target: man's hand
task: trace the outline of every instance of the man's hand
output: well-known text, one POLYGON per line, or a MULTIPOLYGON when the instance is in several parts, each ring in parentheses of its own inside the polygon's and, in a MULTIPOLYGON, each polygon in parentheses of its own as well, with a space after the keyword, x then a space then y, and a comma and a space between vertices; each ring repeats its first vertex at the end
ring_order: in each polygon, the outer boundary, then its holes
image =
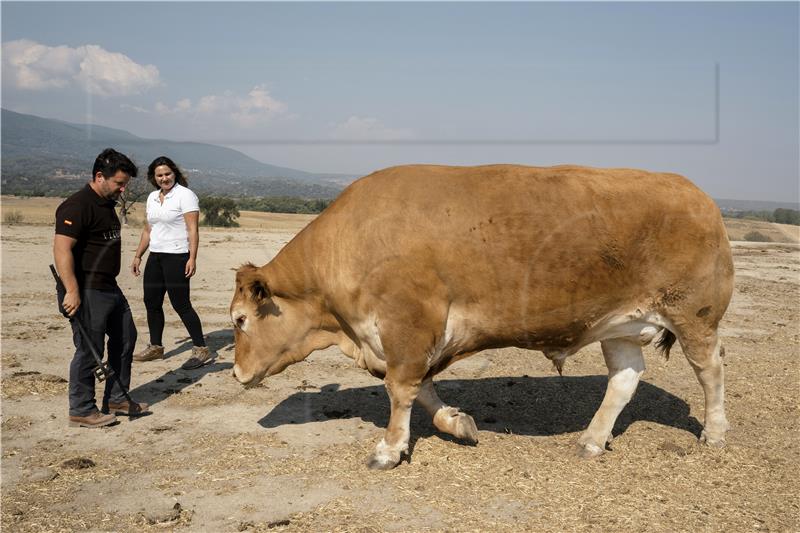
POLYGON ((81 304, 81 299, 79 294, 76 290, 72 292, 66 292, 62 304, 64 311, 71 317, 75 315, 81 304))
POLYGON ((74 238, 59 234, 55 234, 53 247, 55 267, 62 281, 66 292, 61 307, 70 317, 74 316, 81 304, 78 282, 75 275, 74 261, 72 250, 78 241, 74 238))

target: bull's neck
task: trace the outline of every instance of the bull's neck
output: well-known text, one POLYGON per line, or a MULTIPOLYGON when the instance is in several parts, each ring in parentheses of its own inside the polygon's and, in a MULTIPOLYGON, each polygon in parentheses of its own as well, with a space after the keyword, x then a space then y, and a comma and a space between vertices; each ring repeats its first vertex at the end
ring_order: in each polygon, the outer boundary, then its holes
POLYGON ((276 292, 291 297, 307 297, 319 294, 319 290, 316 273, 313 267, 313 262, 307 260, 301 252, 303 247, 298 245, 295 239, 285 246, 272 261, 263 267, 268 286, 276 292))

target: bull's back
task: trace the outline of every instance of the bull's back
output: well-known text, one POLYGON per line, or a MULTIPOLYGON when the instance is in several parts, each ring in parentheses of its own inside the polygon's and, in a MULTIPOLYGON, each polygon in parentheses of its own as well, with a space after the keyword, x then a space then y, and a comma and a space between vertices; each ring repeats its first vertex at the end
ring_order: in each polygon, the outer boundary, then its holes
POLYGON ((514 337, 535 328, 543 337, 572 328, 577 330, 625 306, 660 306, 660 295, 695 293, 702 284, 729 284, 732 273, 729 247, 718 209, 707 195, 681 176, 626 169, 595 169, 569 166, 545 168, 499 165, 480 167, 408 166, 385 169, 353 183, 315 223, 320 241, 331 245, 328 277, 338 283, 337 292, 359 290, 370 277, 385 277, 384 282, 408 286, 408 291, 420 291, 419 280, 432 272, 445 290, 430 292, 448 298, 448 306, 467 316, 480 317, 486 331, 514 337))

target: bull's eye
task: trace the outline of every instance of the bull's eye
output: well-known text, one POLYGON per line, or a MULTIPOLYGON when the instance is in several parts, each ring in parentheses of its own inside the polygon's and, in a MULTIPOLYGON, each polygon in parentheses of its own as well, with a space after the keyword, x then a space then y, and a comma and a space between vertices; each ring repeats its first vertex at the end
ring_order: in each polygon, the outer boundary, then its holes
POLYGON ((236 318, 235 322, 235 326, 240 329, 242 329, 246 320, 246 316, 241 315, 236 318))

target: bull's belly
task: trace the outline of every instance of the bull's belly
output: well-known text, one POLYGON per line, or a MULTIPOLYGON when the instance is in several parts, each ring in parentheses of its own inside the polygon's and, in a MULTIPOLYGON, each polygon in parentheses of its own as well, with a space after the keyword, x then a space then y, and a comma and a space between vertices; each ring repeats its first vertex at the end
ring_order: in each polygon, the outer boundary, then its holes
MULTIPOLYGON (((587 322, 576 319, 564 324, 549 324, 545 327, 537 328, 535 319, 525 327, 504 326, 495 328, 487 328, 487 321, 484 314, 468 314, 451 307, 443 330, 435 333, 439 341, 427 352, 428 365, 434 374, 455 362, 480 351, 493 348, 516 347, 541 351, 559 367, 567 357, 571 356, 588 344, 609 339, 624 338, 641 345, 649 344, 662 329, 671 327, 670 321, 655 311, 645 312, 637 308, 629 312, 617 312, 611 313, 585 327, 576 327, 587 322)), ((377 377, 383 377, 386 372, 386 358, 381 341, 378 321, 373 318, 357 325, 354 329, 361 341, 359 346, 348 340, 339 343, 340 349, 358 365, 377 377)))
POLYGON ((670 324, 668 320, 657 312, 644 312, 638 309, 632 311, 612 313, 590 325, 579 329, 574 324, 583 323, 577 320, 560 326, 551 324, 541 330, 535 327, 521 328, 502 328, 497 331, 487 331, 479 318, 451 311, 442 340, 430 356, 431 367, 443 368, 452 363, 475 352, 493 348, 516 347, 541 351, 550 359, 559 362, 574 354, 588 344, 609 339, 624 338, 641 345, 649 344, 663 328, 669 328, 670 324))

